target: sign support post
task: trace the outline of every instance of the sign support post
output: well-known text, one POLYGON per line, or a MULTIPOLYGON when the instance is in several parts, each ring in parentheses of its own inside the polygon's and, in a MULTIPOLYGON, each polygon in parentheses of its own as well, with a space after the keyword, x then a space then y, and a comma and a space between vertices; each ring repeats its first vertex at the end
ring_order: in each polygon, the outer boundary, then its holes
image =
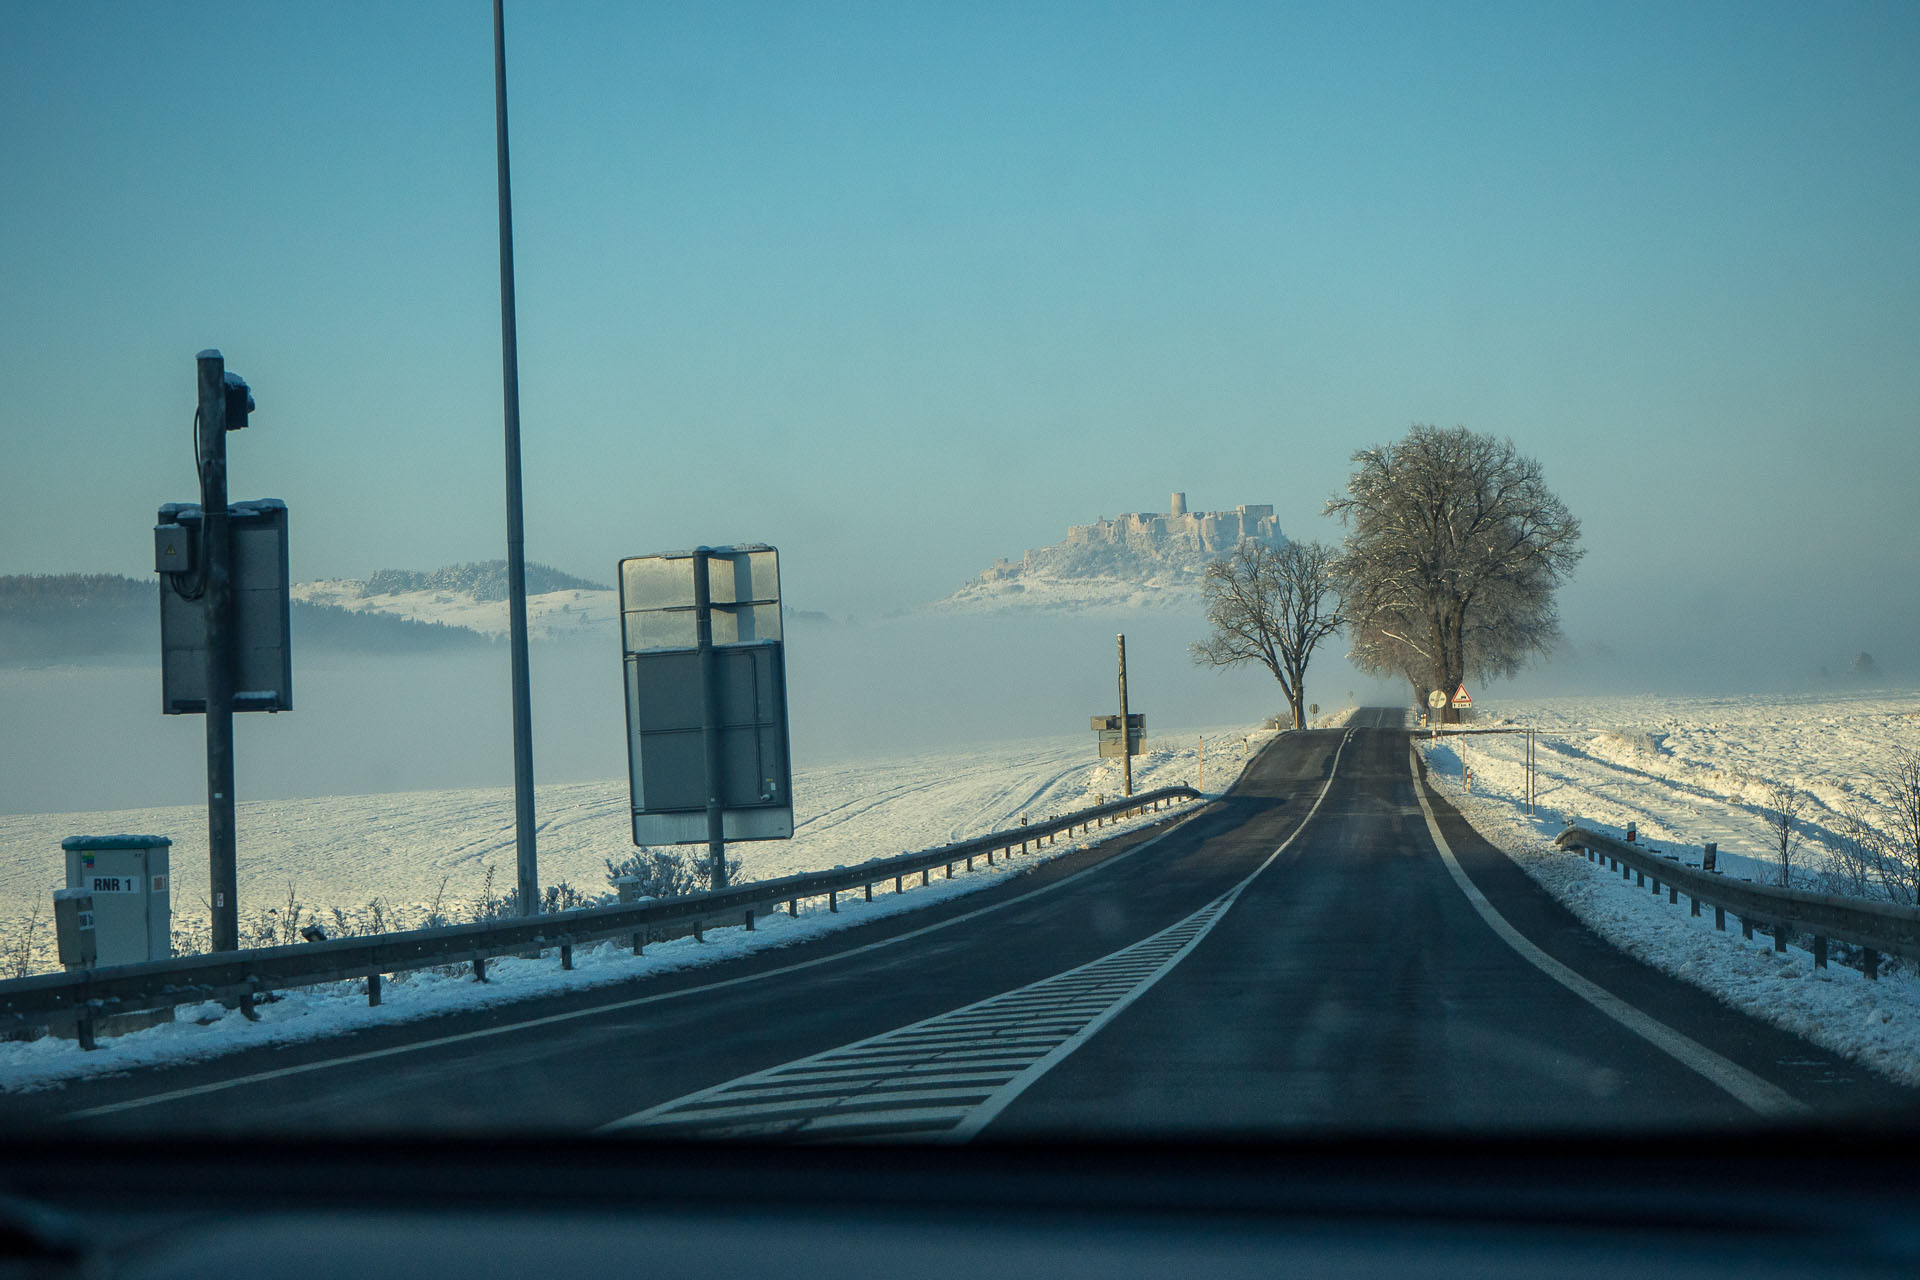
POLYGON ((706 784, 706 824, 710 866, 710 888, 716 892, 728 888, 722 797, 722 756, 718 685, 712 635, 710 557, 705 547, 693 551, 693 590, 701 706, 701 736, 706 784))
POLYGON ((210 348, 197 356, 198 404, 196 455, 202 494, 202 553, 205 572, 203 608, 206 631, 206 742, 208 794, 209 873, 212 898, 211 949, 216 952, 238 950, 237 863, 234 793, 232 615, 226 452, 227 388, 223 354, 210 348))
POLYGON ((1121 633, 1118 637, 1118 688, 1121 731, 1126 742, 1126 750, 1122 751, 1123 773, 1123 795, 1130 798, 1132 791, 1131 748, 1128 708, 1125 637, 1121 633))

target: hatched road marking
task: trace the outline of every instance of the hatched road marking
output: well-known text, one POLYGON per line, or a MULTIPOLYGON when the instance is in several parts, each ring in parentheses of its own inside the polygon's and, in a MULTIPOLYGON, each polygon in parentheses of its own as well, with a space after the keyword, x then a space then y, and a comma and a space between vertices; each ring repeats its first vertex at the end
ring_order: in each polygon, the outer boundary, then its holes
POLYGON ((681 1097, 607 1125, 609 1130, 645 1130, 648 1135, 673 1138, 806 1137, 931 1140, 954 1137, 967 1120, 1048 1056, 1126 1006, 1196 946, 1231 903, 1224 896, 1158 934, 1075 969, 923 1021, 681 1097))
POLYGON ((607 1124, 602 1131, 644 1131, 649 1137, 898 1140, 964 1142, 979 1132, 1024 1091, 1078 1048, 1188 956, 1244 891, 1309 825, 1332 785, 1351 732, 1342 738, 1326 780, 1304 820, 1247 877, 1220 896, 1165 930, 1079 967, 916 1023, 690 1093, 607 1124))

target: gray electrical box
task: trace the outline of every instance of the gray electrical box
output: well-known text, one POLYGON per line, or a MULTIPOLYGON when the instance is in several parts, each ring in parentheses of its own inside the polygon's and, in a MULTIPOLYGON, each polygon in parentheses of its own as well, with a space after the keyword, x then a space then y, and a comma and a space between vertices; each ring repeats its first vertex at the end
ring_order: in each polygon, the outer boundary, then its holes
MULTIPOLYGON (((267 499, 229 505, 228 564, 232 592, 234 712, 291 710, 290 588, 287 509, 281 500, 267 499)), ((198 505, 169 503, 160 508, 155 534, 161 601, 163 711, 167 714, 204 714, 206 707, 206 623, 200 589, 205 557, 198 552, 203 513, 198 505)))
POLYGON ((197 528, 192 530, 176 521, 164 521, 155 527, 155 571, 159 573, 182 573, 195 571, 198 566, 197 548, 198 544, 197 528))
POLYGON ((96 963, 103 966, 165 959, 172 955, 170 897, 170 838, 151 835, 73 836, 62 840, 68 890, 79 890, 91 896, 96 963))
POLYGON ((54 916, 59 962, 68 970, 91 968, 97 963, 97 940, 91 893, 87 889, 67 888, 54 890, 54 916))
POLYGON ((788 839, 793 827, 778 553, 772 546, 752 544, 666 553, 620 561, 619 572, 634 842, 640 845, 706 842, 709 787, 705 750, 706 689, 698 640, 696 559, 705 561, 711 636, 712 700, 721 769, 712 791, 720 798, 725 840, 788 839))

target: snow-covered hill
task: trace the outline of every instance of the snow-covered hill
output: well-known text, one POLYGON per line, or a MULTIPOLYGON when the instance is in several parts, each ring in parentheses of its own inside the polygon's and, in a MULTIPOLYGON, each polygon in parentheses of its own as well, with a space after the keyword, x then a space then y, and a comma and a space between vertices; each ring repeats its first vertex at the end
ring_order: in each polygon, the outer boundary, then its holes
MULTIPOLYGON (((333 579, 297 584, 292 589, 292 599, 363 612, 387 613, 413 620, 466 628, 487 636, 504 636, 509 626, 504 560, 445 567, 431 572, 382 570, 367 580, 333 579)), ((530 562, 527 567, 529 633, 535 640, 613 635, 618 613, 617 591, 530 562)))
POLYGON ((1064 541, 1028 551, 1020 561, 1000 560, 951 594, 927 606, 930 612, 987 612, 1033 610, 1081 613, 1135 613, 1151 611, 1197 611, 1202 577, 1208 564, 1230 553, 1243 538, 1278 546, 1286 543, 1269 505, 1243 505, 1224 512, 1188 511, 1185 493, 1175 492, 1166 513, 1130 513, 1070 528, 1064 541))

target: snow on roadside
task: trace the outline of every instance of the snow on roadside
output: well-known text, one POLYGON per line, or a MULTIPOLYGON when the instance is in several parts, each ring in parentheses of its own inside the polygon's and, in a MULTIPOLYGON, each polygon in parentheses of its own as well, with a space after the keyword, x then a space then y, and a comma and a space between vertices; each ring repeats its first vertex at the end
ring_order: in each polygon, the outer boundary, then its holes
POLYGON ((1716 931, 1711 911, 1700 916, 1551 843, 1570 821, 1618 833, 1634 820, 1643 840, 1697 862, 1701 840, 1717 838, 1723 871, 1757 881, 1773 883, 1775 869, 1762 854, 1766 823, 1746 796, 1755 779, 1790 779, 1815 791, 1824 808, 1851 790, 1885 758, 1889 746, 1920 741, 1920 727, 1909 715, 1916 699, 1882 695, 1869 698, 1567 699, 1501 706, 1497 722, 1540 729, 1536 816, 1524 813, 1523 738, 1474 736, 1464 746, 1473 792, 1463 786, 1460 741, 1418 739, 1434 783, 1483 836, 1611 943, 1741 1009, 1908 1085, 1920 1086, 1920 979, 1904 969, 1873 981, 1837 962, 1822 970, 1797 946, 1777 955, 1767 934, 1747 940, 1736 927, 1716 931))
MULTIPOLYGON (((797 942, 969 893, 1026 873, 1039 864, 1155 820, 1150 814, 1024 855, 895 894, 879 887, 873 902, 844 897, 836 914, 819 902, 804 904, 797 919, 780 914, 758 920, 752 933, 736 928, 710 930, 704 942, 683 939, 650 945, 642 957, 611 941, 575 952, 573 972, 561 971, 554 960, 501 959, 488 963, 488 982, 476 983, 467 969, 415 971, 387 982, 380 1007, 369 1007, 359 981, 291 990, 259 1008, 258 1023, 216 1004, 180 1007, 173 1023, 100 1041, 100 1050, 84 1054, 70 1041, 50 1037, 27 1043, 0 1043, 0 1090, 37 1089, 72 1079, 213 1057, 247 1048, 294 1043, 341 1033, 629 981, 797 942)), ((743 879, 760 879, 857 863, 1017 825, 1020 816, 1045 817, 1119 797, 1119 761, 1088 761, 1090 743, 1077 737, 814 770, 796 781, 796 795, 807 799, 793 841, 745 847, 743 879)), ((330 823, 301 829, 296 846, 278 852, 316 865, 326 860, 329 842, 352 844, 362 823, 384 819, 407 833, 388 840, 388 871, 402 878, 427 850, 400 846, 431 843, 449 808, 464 812, 484 794, 464 791, 338 798, 330 823)), ((1152 734, 1133 766, 1136 791, 1194 781, 1200 733, 1206 738, 1208 794, 1219 794, 1272 733, 1222 728, 1179 737, 1152 734)), ((542 789, 543 841, 574 828, 593 831, 592 858, 628 849, 624 783, 542 789)), ((511 871, 511 793, 493 794, 494 852, 503 845, 511 871)), ((51 815, 61 830, 116 827, 111 815, 51 815)), ((460 848, 472 835, 458 827, 439 836, 460 848)), ((26 819, 0 819, 0 833, 16 835, 26 819)), ((367 893, 368 882, 358 879, 342 893, 367 893)), ((308 811, 317 801, 270 806, 308 811)), ((188 868, 175 846, 176 880, 188 868)))

